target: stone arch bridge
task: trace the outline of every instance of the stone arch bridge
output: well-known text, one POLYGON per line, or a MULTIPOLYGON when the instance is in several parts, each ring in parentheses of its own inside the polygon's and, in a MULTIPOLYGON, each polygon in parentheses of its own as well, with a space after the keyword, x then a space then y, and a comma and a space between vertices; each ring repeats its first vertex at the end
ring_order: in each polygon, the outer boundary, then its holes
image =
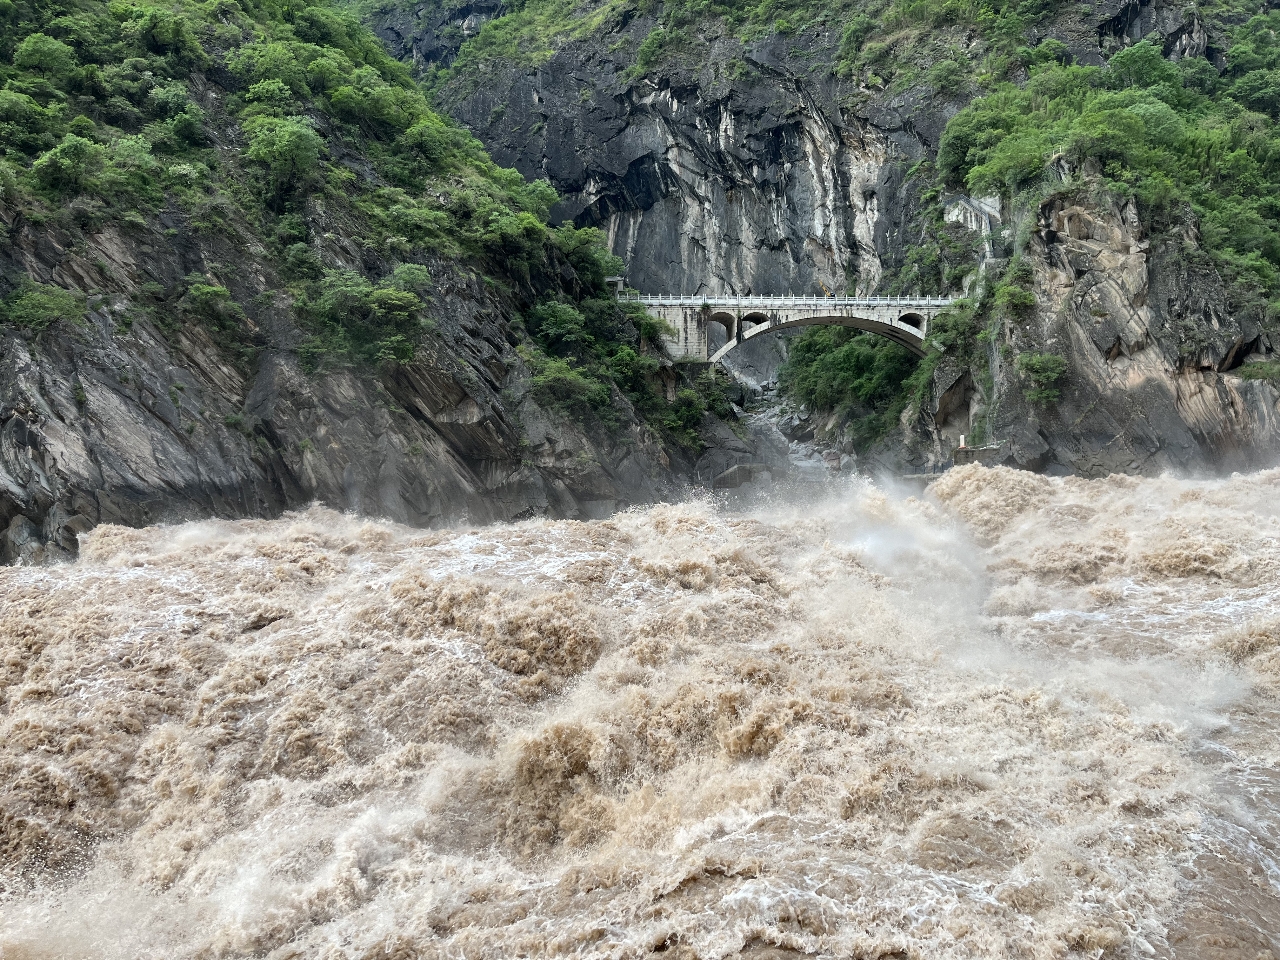
POLYGON ((772 330, 814 325, 841 325, 875 333, 899 343, 922 357, 930 324, 953 300, 945 298, 894 297, 882 298, 779 296, 702 297, 622 295, 626 299, 642 304, 647 312, 668 322, 676 333, 665 340, 670 354, 679 360, 717 362, 740 343, 772 330), (710 323, 722 324, 726 332, 726 343, 713 354, 709 354, 707 330, 710 323))

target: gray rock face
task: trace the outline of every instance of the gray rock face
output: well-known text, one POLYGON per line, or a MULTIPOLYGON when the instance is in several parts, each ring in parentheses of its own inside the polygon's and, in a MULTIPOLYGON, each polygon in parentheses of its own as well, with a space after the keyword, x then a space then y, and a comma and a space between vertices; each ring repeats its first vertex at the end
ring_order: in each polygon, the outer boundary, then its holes
POLYGON ((1056 199, 1042 205, 1030 247, 1040 305, 1031 330, 1007 332, 1009 342, 1025 341, 1060 351, 1070 362, 1061 403, 1051 410, 1026 412, 1017 401, 1020 391, 1007 370, 1004 396, 1010 398, 996 419, 1011 435, 1013 423, 1038 420, 1047 459, 1087 476, 1114 472, 1151 473, 1180 468, 1238 470, 1270 465, 1280 453, 1276 389, 1265 381, 1241 379, 1241 367, 1270 353, 1274 347, 1254 311, 1233 308, 1218 277, 1190 233, 1151 240, 1145 234, 1134 205, 1087 207, 1056 199))
POLYGON ((589 429, 534 402, 504 306, 476 279, 443 262, 432 267, 435 283, 430 309, 435 326, 412 362, 368 370, 341 368, 306 374, 290 344, 300 337, 285 311, 253 294, 279 286, 250 251, 237 250, 170 220, 171 238, 146 233, 126 238, 109 229, 73 244, 55 228, 27 223, 12 210, 0 209, 11 240, 0 255, 6 273, 27 272, 39 281, 106 291, 85 325, 59 324, 39 334, 0 331, 0 562, 38 562, 72 555, 78 535, 98 523, 145 524, 208 517, 270 516, 312 502, 418 525, 499 520, 542 514, 586 518, 671 494, 690 469, 641 426, 622 395, 613 397, 621 425, 615 430, 589 429), (231 287, 265 344, 258 359, 248 363, 200 323, 138 310, 134 298, 142 284, 168 285, 197 269, 231 287))
MULTIPOLYGON (((839 109, 835 80, 814 65, 813 47, 831 49, 839 38, 817 33, 787 41, 777 39, 746 49, 733 38, 714 39, 697 69, 671 68, 654 77, 631 81, 622 62, 594 37, 571 43, 538 68, 495 67, 480 78, 458 78, 442 91, 442 105, 477 134, 498 162, 515 167, 529 177, 547 177, 566 199, 552 214, 606 230, 615 253, 627 260, 629 282, 643 291, 712 295, 726 293, 814 293, 873 288, 879 280, 903 216, 903 172, 927 150, 920 133, 900 123, 891 130, 839 109)), ((420 35, 414 35, 411 17, 390 14, 378 31, 402 57, 420 63, 445 62, 430 15, 425 13, 420 35)), ((640 15, 618 29, 624 49, 640 43, 657 21, 640 15)), ((919 109, 917 126, 940 133, 950 109, 919 109)))
POLYGON ((1112 0, 1094 12, 1100 21, 1097 30, 1102 44, 1111 51, 1145 39, 1161 46, 1166 57, 1175 60, 1206 56, 1221 69, 1226 66, 1224 52, 1212 47, 1205 27, 1190 6, 1158 0, 1122 0, 1118 2, 1112 0))
POLYGON ((398 7, 387 12, 380 21, 380 32, 398 53, 409 58, 419 69, 434 65, 446 67, 452 63, 460 45, 477 34, 487 21, 500 14, 503 6, 501 0, 473 0, 457 6, 441 5, 420 7, 413 11, 398 7))
POLYGON ((1000 340, 977 368, 942 363, 933 379, 931 401, 915 420, 905 419, 902 435, 876 449, 874 460, 883 470, 924 471, 949 462, 962 436, 984 431, 986 439, 1000 444, 999 461, 1050 473, 1101 477, 1111 473, 1156 474, 1165 471, 1220 472, 1268 467, 1280 460, 1280 394, 1270 382, 1241 377, 1246 365, 1274 356, 1274 341, 1252 309, 1233 308, 1218 276, 1189 229, 1179 236, 1146 237, 1133 203, 1118 206, 1057 198, 1042 205, 1025 255, 1032 266, 1037 309, 1025 320, 1006 319, 1000 340), (1057 403, 1029 402, 1029 383, 1006 358, 1025 352, 1052 352, 1067 361, 1057 403))

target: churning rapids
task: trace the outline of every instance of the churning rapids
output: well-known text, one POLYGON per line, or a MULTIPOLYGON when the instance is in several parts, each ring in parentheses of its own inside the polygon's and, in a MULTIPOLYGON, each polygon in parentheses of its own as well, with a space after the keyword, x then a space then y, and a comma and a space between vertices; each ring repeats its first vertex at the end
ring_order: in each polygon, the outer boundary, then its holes
POLYGON ((425 532, 314 509, 280 519, 92 531, 74 565, 0 570, 0 954, 2 958, 291 958, 730 957, 1271 957, 1280 939, 1280 470, 1216 481, 1055 479, 975 466, 951 470, 918 499, 854 482, 814 504, 732 511, 701 502, 633 510, 602 522, 532 521, 482 529, 425 532))

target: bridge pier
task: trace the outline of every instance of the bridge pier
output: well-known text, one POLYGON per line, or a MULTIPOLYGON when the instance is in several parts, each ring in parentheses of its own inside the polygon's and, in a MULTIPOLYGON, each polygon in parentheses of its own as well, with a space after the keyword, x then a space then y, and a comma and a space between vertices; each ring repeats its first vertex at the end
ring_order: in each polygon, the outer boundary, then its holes
POLYGON ((840 325, 875 333, 895 341, 918 355, 924 355, 930 323, 954 301, 948 298, 762 297, 758 296, 705 298, 693 297, 631 296, 631 300, 641 303, 650 314, 666 321, 674 332, 665 338, 668 353, 682 361, 717 362, 739 344, 769 331, 812 325, 840 325), (707 329, 711 323, 721 324, 726 332, 726 344, 713 354, 709 351, 707 329))

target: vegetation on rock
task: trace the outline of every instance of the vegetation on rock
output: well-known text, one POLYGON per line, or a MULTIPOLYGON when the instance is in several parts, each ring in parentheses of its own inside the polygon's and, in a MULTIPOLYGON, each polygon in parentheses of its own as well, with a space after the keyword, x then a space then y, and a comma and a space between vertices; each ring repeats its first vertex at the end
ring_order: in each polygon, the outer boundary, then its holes
POLYGON ((788 395, 812 408, 839 411, 853 419, 855 443, 864 445, 881 437, 893 427, 909 399, 902 387, 918 365, 917 358, 905 348, 880 336, 839 327, 814 327, 806 330, 791 342, 787 360, 779 374, 779 386, 788 395))
POLYGON ((85 298, 62 288, 37 283, 25 278, 0 304, 0 321, 33 331, 41 331, 56 321, 83 322, 86 310, 85 298))
MULTIPOLYGON (((281 287, 302 335, 286 341, 312 370, 334 363, 408 362, 433 330, 429 308, 436 269, 483 275, 514 312, 528 310, 534 339, 525 346, 538 397, 578 410, 606 411, 618 375, 626 392, 661 412, 669 407, 655 382, 643 386, 632 370, 615 376, 615 358, 623 351, 642 356, 641 333, 605 291, 604 277, 616 268, 595 231, 547 223, 556 193, 545 181, 531 182, 493 162, 476 139, 432 109, 417 82, 352 13, 324 0, 175 0, 0 0, 0 201, 29 223, 47 223, 84 236, 115 225, 126 231, 158 233, 160 220, 198 234, 223 237, 275 271, 255 287, 217 264, 165 289, 153 284, 130 290, 127 278, 103 276, 166 329, 187 321, 205 324, 247 364, 266 341, 254 318, 281 287)), ((0 276, 0 321, 36 333, 55 321, 84 318, 84 296, 16 274, 0 276)))
POLYGON ((1067 361, 1060 355, 1044 352, 1029 352, 1018 355, 1016 362, 1017 369, 1032 385, 1026 392, 1027 399, 1034 404, 1047 404, 1056 402, 1061 396, 1057 386, 1063 379, 1067 371, 1067 361))
POLYGON ((1235 287, 1236 298, 1261 306, 1280 299, 1280 210, 1275 199, 1280 190, 1280 46, 1275 39, 1280 12, 1253 17, 1233 32, 1226 71, 1221 75, 1203 58, 1170 63, 1156 46, 1145 41, 1114 54, 1107 69, 1048 63, 1034 69, 1025 85, 1001 84, 963 110, 948 125, 938 153, 938 171, 947 184, 980 195, 999 193, 1012 202, 1036 201, 1048 191, 1068 191, 1079 185, 1080 172, 1093 172, 1093 182, 1115 196, 1137 198, 1145 224, 1156 231, 1185 223, 1197 224, 1203 244, 1235 287), (1060 167, 1052 176, 1046 168, 1051 161, 1060 167))

